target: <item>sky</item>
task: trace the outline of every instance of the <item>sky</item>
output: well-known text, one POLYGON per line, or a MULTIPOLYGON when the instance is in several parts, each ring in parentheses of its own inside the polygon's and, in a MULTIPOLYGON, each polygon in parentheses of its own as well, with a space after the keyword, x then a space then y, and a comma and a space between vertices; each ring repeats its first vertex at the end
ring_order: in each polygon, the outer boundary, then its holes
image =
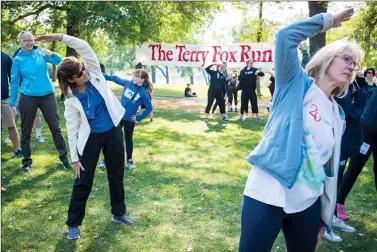
MULTIPOLYGON (((207 41, 209 43, 221 43, 212 36, 213 31, 218 31, 220 30, 225 33, 229 33, 229 36, 225 36, 226 43, 233 43, 230 34, 232 27, 240 25, 242 17, 241 11, 235 8, 228 2, 224 2, 221 4, 225 7, 225 11, 217 16, 214 21, 210 24, 207 31, 204 35, 204 41, 207 41)), ((292 22, 292 18, 296 15, 301 13, 306 16, 310 15, 309 14, 308 5, 308 1, 296 1, 292 2, 288 2, 285 4, 280 4, 279 8, 275 3, 271 2, 265 2, 264 5, 263 16, 272 21, 277 21, 283 24, 283 26, 287 25, 292 22)), ((363 4, 363 2, 340 2, 336 1, 331 3, 328 9, 328 12, 334 13, 347 7, 356 5, 356 3, 363 4)), ((258 17, 257 7, 254 12, 248 13, 251 17, 258 17)))

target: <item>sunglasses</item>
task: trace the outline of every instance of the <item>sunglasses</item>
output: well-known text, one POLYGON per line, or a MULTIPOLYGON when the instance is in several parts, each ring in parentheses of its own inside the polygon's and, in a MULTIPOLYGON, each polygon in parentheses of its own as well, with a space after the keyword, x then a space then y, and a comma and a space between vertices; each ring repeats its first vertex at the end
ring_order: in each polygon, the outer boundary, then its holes
POLYGON ((80 72, 75 76, 72 77, 74 78, 81 78, 83 74, 84 71, 86 70, 85 65, 82 64, 82 67, 80 72))
POLYGON ((369 71, 368 70, 367 74, 373 74, 373 72, 369 71))

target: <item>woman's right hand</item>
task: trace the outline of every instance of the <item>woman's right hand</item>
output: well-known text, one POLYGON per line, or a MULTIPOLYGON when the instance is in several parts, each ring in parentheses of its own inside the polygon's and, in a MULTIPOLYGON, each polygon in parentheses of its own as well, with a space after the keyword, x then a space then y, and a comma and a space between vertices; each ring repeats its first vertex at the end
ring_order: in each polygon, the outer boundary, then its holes
POLYGON ((76 171, 76 178, 80 179, 80 170, 85 171, 84 167, 83 167, 79 161, 75 161, 77 162, 73 162, 74 167, 75 165, 76 171))
POLYGON ((342 11, 338 12, 334 15, 333 14, 333 18, 334 24, 333 22, 333 27, 337 27, 341 26, 341 23, 346 21, 350 19, 354 14, 354 10, 353 8, 349 8, 342 11))
POLYGON ((62 41, 63 37, 63 35, 61 34, 49 34, 45 35, 41 35, 36 37, 34 41, 45 42, 62 41))

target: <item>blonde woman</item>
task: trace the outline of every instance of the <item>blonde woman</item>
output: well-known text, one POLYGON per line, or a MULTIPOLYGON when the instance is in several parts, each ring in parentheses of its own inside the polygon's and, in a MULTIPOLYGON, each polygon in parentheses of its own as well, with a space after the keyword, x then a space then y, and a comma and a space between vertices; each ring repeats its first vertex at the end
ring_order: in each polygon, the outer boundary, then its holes
POLYGON ((347 93, 349 84, 353 80, 363 58, 363 52, 357 44, 344 40, 339 40, 324 47, 315 54, 304 70, 299 62, 297 47, 302 41, 340 25, 354 14, 353 9, 348 9, 332 15, 324 13, 299 21, 280 30, 276 35, 275 62, 275 94, 269 119, 264 130, 264 135, 260 143, 246 158, 253 165, 245 187, 241 218, 240 251, 270 251, 276 238, 282 229, 288 251, 314 251, 318 241, 318 234, 323 235, 324 225, 331 225, 336 203, 336 186, 340 153, 341 138, 344 130, 344 113, 335 101, 334 96, 342 96, 347 93))

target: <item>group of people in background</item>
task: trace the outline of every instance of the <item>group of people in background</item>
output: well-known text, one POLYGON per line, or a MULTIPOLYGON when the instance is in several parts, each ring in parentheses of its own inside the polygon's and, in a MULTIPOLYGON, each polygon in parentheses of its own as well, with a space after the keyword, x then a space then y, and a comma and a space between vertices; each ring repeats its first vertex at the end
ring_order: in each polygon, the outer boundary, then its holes
MULTIPOLYGON (((309 61, 309 54, 299 43, 317 34, 339 26, 353 15, 353 8, 333 14, 319 14, 281 29, 276 36, 275 69, 256 69, 250 59, 239 74, 234 70, 228 73, 226 62, 210 65, 204 69, 210 76, 207 105, 205 109, 206 124, 213 104, 212 115, 218 106, 224 123, 228 122, 227 113, 237 112, 238 97, 237 92, 242 91, 239 121, 243 122, 248 115, 249 101, 255 121, 260 121, 256 91, 258 78, 270 73, 272 104, 268 109, 270 113, 261 141, 246 159, 252 166, 245 188, 241 217, 240 251, 270 251, 279 231, 283 230, 288 251, 315 251, 322 235, 330 241, 341 242, 342 238, 333 232, 334 228, 347 232, 357 231, 345 222, 349 217, 345 211, 345 201, 353 185, 371 154, 374 158, 375 187, 377 191, 377 153, 376 149, 377 133, 377 87, 375 81, 375 69, 370 67, 363 72, 360 67, 364 56, 360 46, 347 40, 338 40, 321 48, 309 61), (302 61, 298 62, 298 49, 302 52, 302 61), (344 172, 349 159, 348 170, 344 172)), ((127 225, 135 224, 127 217, 123 179, 125 166, 134 170, 133 153, 133 136, 136 123, 150 115, 153 121, 151 95, 153 86, 146 72, 139 63, 131 80, 106 74, 95 53, 87 42, 75 37, 59 34, 42 35, 35 38, 29 31, 22 31, 18 38, 21 47, 12 59, 2 51, 2 127, 8 129, 9 138, 13 145, 14 156, 22 158, 22 170, 28 171, 32 168, 31 135, 38 109, 43 116, 49 128, 62 165, 66 168, 71 168, 58 114, 58 105, 47 69, 47 63, 58 65, 57 72, 58 81, 64 100, 64 109, 71 160, 76 172, 66 223, 68 227, 67 239, 76 239, 80 237, 79 227, 84 219, 86 203, 92 188, 95 171, 102 151, 104 158, 99 166, 106 167, 109 183, 112 221, 127 225), (55 52, 35 47, 34 41, 49 42, 58 41, 76 50, 83 62, 74 57, 62 58, 55 52), (107 81, 113 82, 123 87, 121 98, 117 98, 108 86, 107 81), (16 114, 17 106, 21 120, 21 147, 16 124, 16 114), (142 112, 138 114, 138 108, 142 106, 142 112)), ((184 93, 184 97, 197 97, 188 83, 184 93)), ((37 129, 37 139, 42 136, 37 129)))

